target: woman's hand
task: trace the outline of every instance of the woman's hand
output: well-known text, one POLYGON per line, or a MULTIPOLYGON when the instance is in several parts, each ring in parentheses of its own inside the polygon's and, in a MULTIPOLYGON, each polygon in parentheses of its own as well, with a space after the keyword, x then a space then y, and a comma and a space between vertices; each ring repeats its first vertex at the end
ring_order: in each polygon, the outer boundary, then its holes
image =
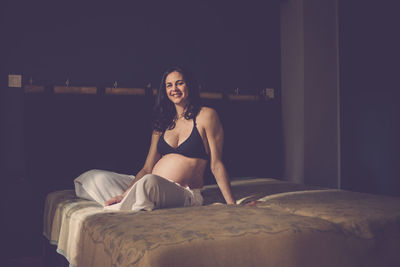
POLYGON ((107 206, 115 204, 120 203, 124 197, 123 195, 120 195, 113 197, 107 201, 105 202, 105 206, 107 206))
POLYGON ((254 200, 252 201, 251 201, 245 204, 247 206, 255 206, 259 203, 261 202, 259 201, 254 200))

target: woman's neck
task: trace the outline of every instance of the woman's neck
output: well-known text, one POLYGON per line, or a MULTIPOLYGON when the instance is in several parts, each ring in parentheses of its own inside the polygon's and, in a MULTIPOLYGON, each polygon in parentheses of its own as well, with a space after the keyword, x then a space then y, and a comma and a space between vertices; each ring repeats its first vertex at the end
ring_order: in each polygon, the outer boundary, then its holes
POLYGON ((186 110, 186 106, 180 105, 175 105, 176 111, 176 115, 177 119, 178 119, 184 116, 185 110, 186 110))

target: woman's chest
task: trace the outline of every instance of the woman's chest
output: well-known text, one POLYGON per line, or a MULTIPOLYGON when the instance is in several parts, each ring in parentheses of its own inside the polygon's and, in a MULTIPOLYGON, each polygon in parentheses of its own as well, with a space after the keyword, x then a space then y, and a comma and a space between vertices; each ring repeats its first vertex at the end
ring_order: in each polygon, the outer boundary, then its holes
POLYGON ((164 139, 170 146, 175 148, 179 146, 183 143, 185 142, 185 140, 189 139, 193 132, 195 126, 194 126, 192 122, 176 123, 175 127, 174 128, 170 130, 166 130, 163 137, 164 139))

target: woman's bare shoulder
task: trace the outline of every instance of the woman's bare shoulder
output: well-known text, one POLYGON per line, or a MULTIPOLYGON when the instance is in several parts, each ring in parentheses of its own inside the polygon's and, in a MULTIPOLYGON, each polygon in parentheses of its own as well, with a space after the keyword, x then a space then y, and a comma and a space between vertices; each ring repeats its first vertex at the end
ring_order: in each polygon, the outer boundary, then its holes
POLYGON ((203 106, 200 110, 198 116, 199 118, 204 119, 204 118, 208 119, 219 115, 217 113, 214 108, 203 106))
POLYGON ((162 134, 161 132, 154 130, 153 130, 151 138, 151 142, 154 143, 154 142, 158 142, 158 141, 162 134))
POLYGON ((152 136, 161 136, 162 134, 162 132, 155 130, 152 131, 152 136))
POLYGON ((198 114, 197 121, 203 125, 212 123, 216 121, 219 121, 218 115, 215 109, 208 107, 202 107, 198 114))

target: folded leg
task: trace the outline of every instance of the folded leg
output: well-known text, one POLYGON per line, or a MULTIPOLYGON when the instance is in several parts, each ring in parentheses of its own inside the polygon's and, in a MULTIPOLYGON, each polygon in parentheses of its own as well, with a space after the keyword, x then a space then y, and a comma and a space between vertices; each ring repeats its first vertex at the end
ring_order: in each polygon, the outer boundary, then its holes
MULTIPOLYGON (((120 210, 133 210, 131 211, 150 210, 164 208, 181 207, 185 206, 198 205, 200 201, 193 201, 194 197, 193 191, 187 188, 185 188, 174 182, 152 174, 147 174, 136 183, 130 190, 125 197, 120 203, 106 207, 107 209, 120 210)), ((197 198, 202 197, 198 191, 197 198)))

